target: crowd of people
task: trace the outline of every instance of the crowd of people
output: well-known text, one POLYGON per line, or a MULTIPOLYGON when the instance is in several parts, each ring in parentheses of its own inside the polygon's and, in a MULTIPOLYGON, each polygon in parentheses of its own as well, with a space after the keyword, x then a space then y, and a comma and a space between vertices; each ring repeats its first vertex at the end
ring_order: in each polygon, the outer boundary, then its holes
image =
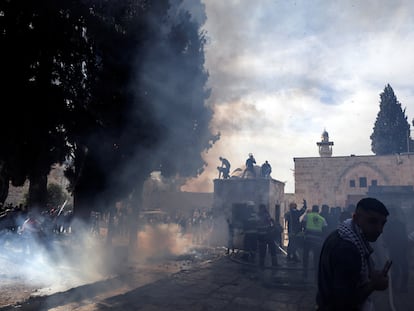
POLYGON ((71 223, 73 215, 71 210, 67 210, 51 208, 40 211, 22 204, 17 205, 9 204, 0 206, 0 247, 21 247, 24 253, 31 254, 40 247, 44 247, 49 250, 52 240, 58 235, 69 233, 71 229, 71 223))
MULTIPOLYGON (((394 293, 404 293, 408 291, 410 251, 414 246, 414 233, 408 233, 403 210, 391 205, 387 207, 381 202, 373 198, 363 198, 355 206, 351 205, 346 208, 313 205, 310 209, 305 199, 300 209, 293 201, 284 216, 285 228, 288 234, 288 244, 286 250, 286 259, 288 263, 295 263, 302 267, 304 281, 308 279, 308 271, 314 271, 314 279, 317 284, 318 291, 317 300, 317 310, 371 310, 370 294, 376 291, 384 290, 391 286, 394 293), (392 283, 389 284, 388 273, 392 273, 392 283)), ((271 266, 277 269, 278 265, 277 254, 283 246, 280 239, 283 230, 277 229, 275 221, 271 218, 266 205, 260 204, 258 208, 255 232, 256 239, 245 244, 248 253, 254 252, 258 254, 258 266, 262 269, 265 265, 265 258, 268 254, 271 259, 271 266)), ((234 234, 234 229, 229 221, 229 235, 234 234)), ((228 252, 232 251, 233 246, 230 238, 228 248, 228 252)))
MULTIPOLYGON (((271 266, 276 269, 280 266, 277 255, 284 251, 283 233, 288 232, 288 244, 286 250, 286 262, 301 265, 305 281, 309 276, 309 272, 313 270, 318 290, 317 298, 318 310, 369 310, 371 293, 378 290, 384 290, 391 286, 395 292, 408 292, 410 250, 414 244, 414 233, 408 233, 403 210, 397 206, 387 206, 373 198, 363 198, 357 204, 345 208, 313 205, 309 208, 305 199, 299 209, 295 202, 289 203, 289 209, 283 216, 282 222, 285 226, 281 226, 279 220, 272 218, 266 205, 259 203, 255 216, 254 235, 245 235, 244 247, 258 260, 258 266, 264 269, 266 256, 270 257, 271 266), (389 270, 393 276, 391 285, 388 278, 389 270), (385 259, 392 259, 392 264, 385 259)), ((69 233, 72 214, 61 209, 50 209, 37 213, 23 205, 16 206, 9 205, 0 207, 0 231, 20 235, 28 241, 26 252, 30 253, 30 243, 42 243, 46 248, 49 234, 69 233)), ((164 212, 141 212, 138 230, 144 230, 145 225, 174 224, 180 227, 180 233, 190 235, 194 244, 209 244, 209 239, 215 225, 212 213, 208 210, 194 209, 192 213, 186 217, 178 213, 172 216, 164 212)), ((128 220, 132 218, 127 209, 119 208, 112 212, 91 214, 92 224, 100 235, 99 227, 101 223, 113 222, 116 234, 125 235, 129 227, 128 220)), ((234 252, 233 240, 235 231, 231 220, 227 219, 229 237, 227 253, 234 252)))
MULTIPOLYGON (((136 224, 139 232, 145 230, 147 225, 155 227, 159 225, 177 225, 181 234, 190 236, 193 244, 209 244, 209 241, 213 225, 213 217, 211 211, 207 209, 194 208, 190 213, 186 214, 179 212, 173 213, 160 210, 143 210, 138 213, 138 222, 136 224)), ((134 216, 132 210, 128 207, 119 206, 111 211, 101 212, 91 212, 91 233, 98 236, 105 236, 101 232, 101 228, 106 228, 111 224, 114 236, 129 236, 129 230, 131 227, 134 216)))

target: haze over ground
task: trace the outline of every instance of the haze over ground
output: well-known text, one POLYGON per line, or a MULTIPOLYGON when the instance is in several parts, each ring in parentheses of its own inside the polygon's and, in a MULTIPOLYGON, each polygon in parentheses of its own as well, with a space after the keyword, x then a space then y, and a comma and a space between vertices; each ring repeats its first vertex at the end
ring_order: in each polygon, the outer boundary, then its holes
POLYGON ((387 83, 391 85, 410 122, 414 115, 414 60, 411 56, 414 49, 414 3, 408 0, 396 1, 387 0, 347 1, 287 1, 265 0, 255 1, 243 0, 235 1, 203 0, 206 11, 206 22, 204 26, 208 39, 206 46, 206 68, 210 73, 209 83, 212 93, 208 101, 214 108, 215 114, 211 125, 214 131, 221 131, 221 138, 204 157, 208 164, 205 171, 197 180, 193 180, 184 187, 184 191, 213 191, 212 180, 218 176, 219 155, 225 157, 232 163, 232 170, 243 165, 249 153, 253 153, 259 166, 267 159, 273 168, 272 177, 286 183, 284 192, 294 192, 293 157, 319 157, 316 141, 320 141, 324 128, 329 132, 330 140, 334 141, 333 156, 372 155, 370 137, 379 108, 379 96, 387 83))

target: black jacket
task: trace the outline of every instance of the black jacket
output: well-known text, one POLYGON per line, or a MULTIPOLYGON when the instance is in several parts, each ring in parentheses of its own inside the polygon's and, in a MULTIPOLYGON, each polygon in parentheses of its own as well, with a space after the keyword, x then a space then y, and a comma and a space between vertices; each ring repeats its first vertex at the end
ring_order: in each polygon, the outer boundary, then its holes
POLYGON ((360 310, 359 306, 364 302, 367 297, 360 288, 360 272, 362 263, 361 256, 356 246, 349 241, 343 240, 339 235, 338 230, 335 230, 327 237, 323 245, 320 257, 318 275, 318 291, 316 299, 319 311, 352 311, 360 310))

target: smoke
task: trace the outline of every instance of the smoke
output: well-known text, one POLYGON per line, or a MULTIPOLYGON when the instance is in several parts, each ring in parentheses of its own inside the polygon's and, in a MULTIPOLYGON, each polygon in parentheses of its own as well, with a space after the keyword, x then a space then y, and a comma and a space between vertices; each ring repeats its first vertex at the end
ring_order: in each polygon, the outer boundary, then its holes
POLYGON ((294 167, 292 159, 298 156, 319 156, 315 143, 325 127, 330 134, 331 140, 335 141, 334 155, 371 154, 369 137, 377 112, 378 94, 389 80, 398 90, 398 97, 403 96, 402 105, 412 102, 411 87, 405 82, 412 80, 412 72, 407 72, 411 58, 407 55, 411 46, 406 44, 412 36, 409 17, 413 13, 414 5, 408 1, 389 2, 385 1, 343 2, 309 1, 282 1, 264 0, 259 3, 248 1, 204 1, 208 18, 204 26, 208 37, 206 48, 206 67, 209 72, 209 86, 212 90, 208 103, 214 109, 213 129, 221 132, 221 140, 202 156, 209 165, 201 178, 192 182, 191 189, 200 189, 208 184, 204 191, 211 191, 213 183, 208 181, 215 177, 218 156, 223 155, 236 165, 242 163, 248 152, 253 152, 260 163, 267 158, 272 164, 275 178, 287 182, 287 192, 293 192, 294 178, 290 169, 294 167), (351 117, 357 125, 349 134, 349 121, 351 117))
MULTIPOLYGON (((205 86, 208 76, 204 68, 204 38, 200 37, 200 24, 205 21, 204 7, 200 2, 184 1, 179 8, 171 7, 177 11, 168 22, 164 23, 166 16, 157 16, 161 25, 151 24, 149 16, 143 16, 142 23, 148 22, 142 30, 141 45, 133 47, 134 51, 119 48, 119 54, 114 53, 116 61, 135 55, 129 68, 135 67, 134 81, 129 85, 131 92, 137 92, 133 107, 119 116, 121 129, 106 128, 101 132, 91 134, 84 138, 88 145, 87 161, 82 164, 82 177, 76 185, 80 190, 77 198, 90 209, 101 210, 123 195, 122 190, 127 186, 140 183, 147 173, 160 168, 166 175, 173 176, 177 173, 187 176, 194 176, 203 168, 204 162, 200 155, 201 151, 209 148, 213 138, 209 127, 212 111, 204 102, 210 93, 205 86), (189 7, 193 13, 187 14, 189 7)), ((43 236, 7 232, 0 240, 0 244, 3 248, 0 275, 25 281, 27 285, 42 288, 37 294, 53 293, 104 279, 124 268, 122 260, 126 258, 115 251, 119 249, 109 247, 100 232, 91 232, 91 226, 75 219, 72 224, 72 232, 65 234, 47 233, 43 236)), ((167 258, 186 253, 193 245, 192 236, 183 234, 178 225, 145 226, 138 234, 137 254, 127 259, 143 261, 153 258, 167 258)), ((114 245, 118 242, 114 236, 114 245)), ((113 113, 118 112, 118 105, 113 113)), ((130 48, 133 44, 125 44, 130 48)))
POLYGON ((159 260, 169 258, 187 253, 193 245, 191 235, 182 235, 180 226, 177 224, 159 224, 157 225, 145 225, 143 230, 138 233, 138 246, 139 250, 136 259, 140 260, 155 259, 159 260))
POLYGON ((73 233, 58 235, 51 234, 40 235, 36 233, 32 234, 26 232, 16 233, 9 231, 2 231, 0 242, 2 249, 0 260, 0 273, 4 278, 24 281, 25 286, 41 288, 36 294, 41 295, 66 290, 80 285, 97 281, 106 277, 112 272, 107 269, 108 265, 106 259, 107 251, 101 241, 91 236, 87 226, 75 220, 72 226, 73 233))
MULTIPOLYGON (((122 275, 116 281, 118 285, 124 282, 122 276, 134 269, 151 265, 168 262, 176 262, 180 260, 192 260, 199 256, 196 250, 201 246, 214 245, 218 238, 218 233, 222 234, 226 229, 225 225, 216 224, 213 230, 211 222, 206 219, 199 225, 192 224, 192 219, 187 218, 185 231, 182 224, 172 223, 146 223, 141 226, 137 234, 137 246, 129 250, 129 236, 120 232, 126 228, 117 225, 112 244, 107 244, 107 234, 105 222, 101 220, 99 226, 84 223, 78 219, 74 219, 69 230, 60 234, 49 232, 45 235, 30 234, 20 229, 18 234, 11 231, 3 231, 0 240, 1 253, 0 258, 0 274, 3 280, 0 284, 6 286, 5 280, 11 280, 15 287, 24 283, 24 289, 32 291, 31 296, 45 296, 89 284, 99 283, 101 281, 110 282, 114 276, 122 275)), ((78 290, 72 299, 78 300, 93 295, 93 289, 83 288, 80 294, 78 290)), ((42 224, 47 227, 46 218, 42 224)), ((66 297, 71 297, 72 293, 68 292, 66 297)), ((175 270, 180 265, 174 264, 175 270)), ((13 296, 11 300, 19 298, 13 296)), ((51 305, 55 303, 50 300, 51 305)))

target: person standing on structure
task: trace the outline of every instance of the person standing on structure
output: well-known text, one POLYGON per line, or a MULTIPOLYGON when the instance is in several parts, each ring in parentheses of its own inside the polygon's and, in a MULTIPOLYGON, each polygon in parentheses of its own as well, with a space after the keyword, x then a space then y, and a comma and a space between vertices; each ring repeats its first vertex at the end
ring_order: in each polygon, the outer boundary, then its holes
POLYGON ((388 270, 390 266, 388 262, 381 270, 376 270, 370 257, 373 251, 369 243, 376 241, 382 232, 389 213, 384 204, 375 198, 364 198, 358 202, 352 217, 339 225, 338 229, 332 232, 324 242, 321 252, 318 273, 318 290, 316 299, 318 311, 358 311, 373 310, 373 304, 369 297, 372 292, 388 289, 388 270))
POLYGON ((224 180, 230 177, 229 173, 230 171, 230 163, 227 159, 220 156, 219 159, 222 162, 221 167, 217 167, 217 168, 219 172, 219 180, 222 174, 224 180))
POLYGON ((266 178, 270 178, 270 175, 272 171, 271 165, 269 164, 267 160, 266 159, 265 163, 262 164, 261 169, 261 177, 266 178))
POLYGON ((253 177, 256 177, 256 173, 254 169, 254 164, 256 164, 256 161, 252 153, 249 153, 249 156, 245 163, 246 167, 243 173, 242 178, 244 178, 247 172, 251 173, 253 177))

